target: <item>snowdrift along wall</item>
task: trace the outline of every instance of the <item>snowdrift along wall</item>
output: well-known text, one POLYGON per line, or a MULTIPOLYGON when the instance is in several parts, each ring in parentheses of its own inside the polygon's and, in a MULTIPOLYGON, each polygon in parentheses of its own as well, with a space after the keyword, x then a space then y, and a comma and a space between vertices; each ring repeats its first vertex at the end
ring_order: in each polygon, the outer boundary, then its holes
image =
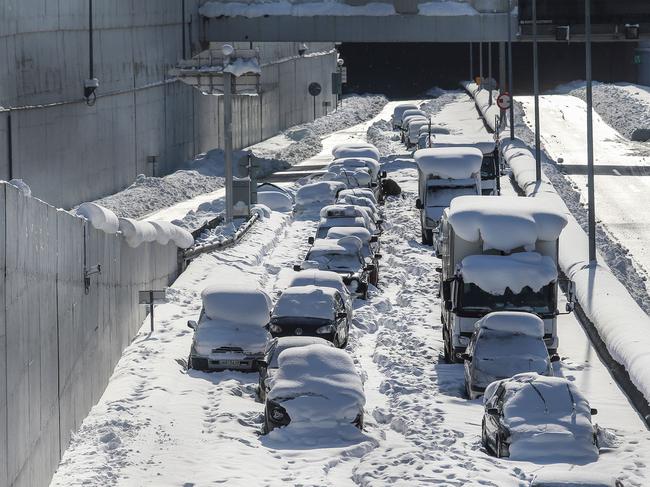
POLYGON ((138 290, 165 288, 177 275, 177 248, 172 244, 145 243, 136 248, 129 247, 125 238, 94 229, 88 222, 23 194, 10 184, 0 184, 0 248, 0 321, 0 486, 46 487, 68 444, 70 437, 100 397, 124 348, 129 344, 145 318, 146 307, 138 304, 138 290), (90 276, 90 286, 86 294, 83 268, 101 264, 101 273, 90 276))

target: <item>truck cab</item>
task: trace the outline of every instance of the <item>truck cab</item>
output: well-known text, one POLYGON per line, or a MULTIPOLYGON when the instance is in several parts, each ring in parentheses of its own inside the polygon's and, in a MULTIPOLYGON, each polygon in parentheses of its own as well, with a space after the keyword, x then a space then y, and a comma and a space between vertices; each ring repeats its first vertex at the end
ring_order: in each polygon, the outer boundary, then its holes
POLYGON ((478 149, 471 147, 450 147, 448 148, 431 148, 416 150, 414 157, 418 170, 418 198, 416 202, 416 207, 420 212, 422 243, 429 245, 433 244, 438 230, 440 219, 444 211, 455 197, 466 195, 482 195, 480 169, 482 162, 482 154, 478 149))
MULTIPOLYGON (((558 300, 558 273, 557 269, 559 236, 567 221, 561 209, 555 207, 547 201, 535 198, 483 196, 464 196, 455 199, 442 215, 437 251, 442 261, 440 290, 445 356, 448 361, 456 363, 468 344, 477 321, 488 313, 496 311, 521 311, 536 314, 544 323, 544 340, 551 355, 556 352, 559 344, 557 330, 558 300)), ((570 285, 568 312, 572 309, 572 292, 570 285)))

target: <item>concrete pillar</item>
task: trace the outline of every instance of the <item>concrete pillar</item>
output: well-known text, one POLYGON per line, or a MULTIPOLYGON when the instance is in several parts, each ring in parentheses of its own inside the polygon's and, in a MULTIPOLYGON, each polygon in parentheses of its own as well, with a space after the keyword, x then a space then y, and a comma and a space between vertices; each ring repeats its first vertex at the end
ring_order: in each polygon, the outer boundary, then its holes
POLYGON ((499 42, 499 92, 502 93, 505 91, 506 81, 506 46, 505 42, 499 42))

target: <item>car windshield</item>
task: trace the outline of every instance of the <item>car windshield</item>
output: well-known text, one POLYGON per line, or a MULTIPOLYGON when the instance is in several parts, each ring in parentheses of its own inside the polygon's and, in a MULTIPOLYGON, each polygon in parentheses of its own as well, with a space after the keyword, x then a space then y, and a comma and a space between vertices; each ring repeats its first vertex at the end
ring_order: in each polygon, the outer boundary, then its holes
POLYGON ((445 208, 449 206, 452 199, 456 197, 468 195, 476 195, 477 193, 476 186, 430 186, 427 188, 426 203, 426 207, 441 207, 445 208))
POLYGON ((496 170, 495 163, 493 155, 484 155, 482 162, 481 171, 481 175, 482 179, 493 179, 496 175, 496 170))
POLYGON ((518 293, 514 293, 507 287, 504 294, 498 295, 492 294, 484 291, 474 284, 468 283, 462 283, 462 293, 460 297, 460 306, 463 311, 523 311, 535 313, 540 315, 553 314, 555 311, 555 289, 554 282, 543 287, 537 292, 533 291, 530 287, 526 286, 518 293))
POLYGON ((326 270, 330 270, 337 271, 335 270, 356 271, 362 266, 362 260, 358 254, 319 253, 318 255, 309 254, 306 260, 314 261, 318 263, 320 268, 326 270))

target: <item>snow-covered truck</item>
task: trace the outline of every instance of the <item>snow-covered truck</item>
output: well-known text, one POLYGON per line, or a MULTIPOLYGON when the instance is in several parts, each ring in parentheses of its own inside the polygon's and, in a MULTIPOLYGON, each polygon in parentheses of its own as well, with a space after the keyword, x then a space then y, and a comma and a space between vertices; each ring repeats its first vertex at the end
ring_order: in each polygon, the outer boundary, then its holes
MULTIPOLYGON (((499 311, 521 311, 534 313, 544 321, 544 340, 551 355, 556 352, 559 342, 557 332, 558 298, 558 273, 557 269, 559 236, 568 221, 563 212, 547 200, 534 198, 494 196, 463 196, 454 199, 442 215, 438 245, 438 251, 442 260, 440 288, 445 358, 452 363, 458 361, 468 344, 474 330, 475 322, 490 312, 499 311)), ((567 312, 572 310, 574 296, 569 282, 567 312)))
POLYGON ((453 198, 464 195, 481 195, 481 186, 480 169, 482 162, 482 153, 478 149, 471 147, 453 147, 449 148, 430 148, 417 150, 414 155, 419 177, 417 207, 420 211, 422 243, 431 245, 434 240, 434 234, 438 231, 440 219, 444 211, 449 205, 453 198))
POLYGON ((483 161, 481 167, 482 192, 486 195, 496 195, 500 194, 500 185, 501 167, 498 146, 494 140, 487 139, 477 140, 467 137, 459 137, 458 135, 440 134, 433 134, 431 142, 431 147, 475 147, 481 151, 483 155, 483 161))

